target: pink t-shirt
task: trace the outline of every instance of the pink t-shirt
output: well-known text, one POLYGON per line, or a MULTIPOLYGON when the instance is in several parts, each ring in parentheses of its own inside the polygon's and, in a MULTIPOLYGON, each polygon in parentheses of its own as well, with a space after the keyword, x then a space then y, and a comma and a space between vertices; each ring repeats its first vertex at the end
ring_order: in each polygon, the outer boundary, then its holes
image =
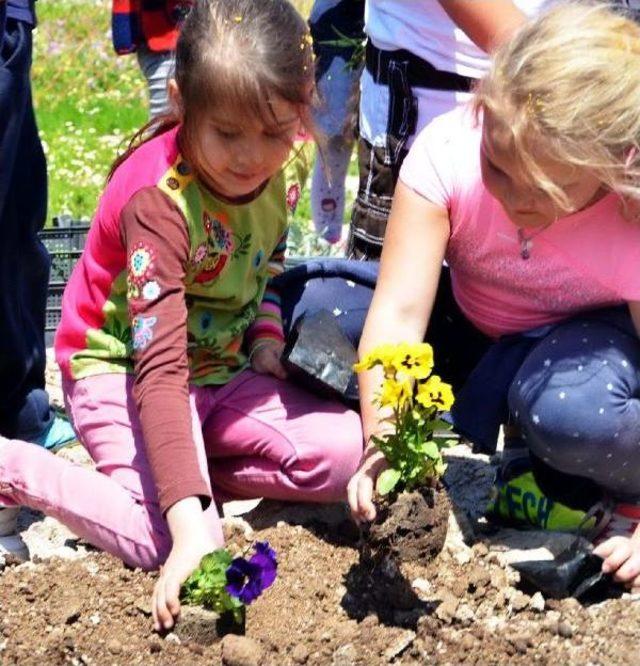
POLYGON ((546 229, 532 237, 529 258, 523 260, 516 226, 509 219, 500 204, 483 186, 480 163, 481 125, 468 106, 441 115, 420 133, 404 162, 400 174, 403 183, 433 203, 447 208, 450 220, 450 235, 445 258, 450 268, 454 296, 462 311, 474 325, 491 337, 520 332, 564 319, 580 311, 632 301, 640 300, 640 222, 628 221, 622 216, 619 197, 610 193, 587 209, 559 219, 546 229))

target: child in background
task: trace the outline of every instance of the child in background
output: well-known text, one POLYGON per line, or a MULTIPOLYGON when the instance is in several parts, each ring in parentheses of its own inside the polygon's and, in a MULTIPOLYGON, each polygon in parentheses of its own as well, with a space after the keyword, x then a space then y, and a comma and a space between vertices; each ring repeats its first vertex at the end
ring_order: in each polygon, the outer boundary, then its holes
POLYGON ((364 37, 364 0, 315 0, 309 21, 316 61, 316 80, 321 103, 315 114, 314 118, 325 139, 322 157, 315 160, 311 188, 311 202, 313 221, 317 233, 331 244, 341 241, 345 204, 345 179, 353 148, 355 129, 353 121, 357 104, 357 94, 356 87, 361 68, 353 60, 364 37))
POLYGON ((283 168, 289 161, 293 140, 304 122, 308 128, 314 92, 312 52, 305 22, 286 0, 198 0, 183 26, 176 53, 176 80, 169 85, 176 116, 173 122, 157 122, 153 134, 118 160, 99 204, 83 254, 66 289, 56 345, 67 406, 81 440, 96 463, 97 471, 82 469, 25 443, 0 441, 0 501, 32 506, 63 521, 77 534, 132 565, 151 570, 164 563, 152 603, 155 628, 170 627, 179 609, 179 587, 205 554, 223 543, 220 519, 212 497, 262 497, 301 501, 334 501, 344 497, 347 480, 355 470, 363 448, 359 415, 339 404, 318 398, 287 382, 279 358, 284 344, 278 297, 267 281, 282 271, 287 234, 287 216, 302 178, 288 186, 283 168))
MULTIPOLYGON (((380 268, 380 275, 360 345, 362 355, 381 342, 414 341, 423 339, 437 292, 443 258, 450 268, 450 279, 457 306, 490 347, 459 392, 453 414, 456 429, 487 448, 494 443, 499 423, 509 420, 528 450, 537 479, 558 497, 596 489, 609 515, 594 530, 604 569, 632 588, 640 584, 640 27, 621 14, 601 6, 563 5, 521 29, 511 43, 501 48, 475 96, 474 109, 464 108, 437 118, 419 136, 402 166, 380 268), (501 386, 493 442, 482 441, 487 411, 501 386)), ((372 485, 385 463, 373 445, 367 447, 359 472, 348 485, 353 514, 360 520, 372 520, 372 485)), ((379 379, 372 373, 361 376, 361 405, 367 442, 379 429, 379 415, 370 404, 379 379)), ((447 354, 444 346, 435 348, 436 357, 447 354)))
POLYGON ((118 55, 136 53, 139 66, 147 82, 150 118, 154 118, 170 110, 167 86, 169 79, 173 73, 176 45, 180 26, 192 5, 192 0, 112 0, 112 38, 114 49, 118 55))

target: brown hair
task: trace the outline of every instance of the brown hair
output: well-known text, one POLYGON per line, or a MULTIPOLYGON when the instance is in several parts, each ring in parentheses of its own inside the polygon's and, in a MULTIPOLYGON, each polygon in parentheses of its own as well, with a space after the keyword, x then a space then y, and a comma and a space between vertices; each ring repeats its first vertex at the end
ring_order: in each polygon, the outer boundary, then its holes
POLYGON ((264 119, 266 125, 275 121, 269 100, 276 96, 296 106, 307 129, 312 132, 311 109, 315 101, 315 91, 311 39, 305 21, 287 0, 197 0, 181 28, 176 51, 175 76, 182 102, 182 108, 153 119, 133 136, 126 151, 114 163, 109 174, 109 179, 121 163, 126 160, 137 147, 182 122, 180 135, 181 149, 188 161, 192 158, 195 132, 203 115, 217 108, 232 109, 264 119))

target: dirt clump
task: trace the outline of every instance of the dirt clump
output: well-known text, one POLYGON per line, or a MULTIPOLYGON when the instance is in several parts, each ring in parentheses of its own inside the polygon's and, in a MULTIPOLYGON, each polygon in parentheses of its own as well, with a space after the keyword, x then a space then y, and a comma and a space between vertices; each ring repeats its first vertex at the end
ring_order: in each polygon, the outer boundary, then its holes
POLYGON ((446 491, 423 487, 410 492, 402 492, 376 500, 376 519, 364 531, 364 556, 378 562, 387 557, 391 557, 401 562, 417 561, 426 562, 434 558, 442 549, 445 542, 451 505, 446 491))

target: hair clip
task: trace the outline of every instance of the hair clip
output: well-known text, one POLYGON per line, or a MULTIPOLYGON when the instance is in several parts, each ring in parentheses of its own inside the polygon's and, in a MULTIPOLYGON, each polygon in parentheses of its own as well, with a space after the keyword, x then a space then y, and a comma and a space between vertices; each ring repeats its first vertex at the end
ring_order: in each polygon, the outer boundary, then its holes
POLYGON ((236 23, 241 23, 243 20, 243 16, 241 15, 236 15, 233 17, 233 21, 236 23))

